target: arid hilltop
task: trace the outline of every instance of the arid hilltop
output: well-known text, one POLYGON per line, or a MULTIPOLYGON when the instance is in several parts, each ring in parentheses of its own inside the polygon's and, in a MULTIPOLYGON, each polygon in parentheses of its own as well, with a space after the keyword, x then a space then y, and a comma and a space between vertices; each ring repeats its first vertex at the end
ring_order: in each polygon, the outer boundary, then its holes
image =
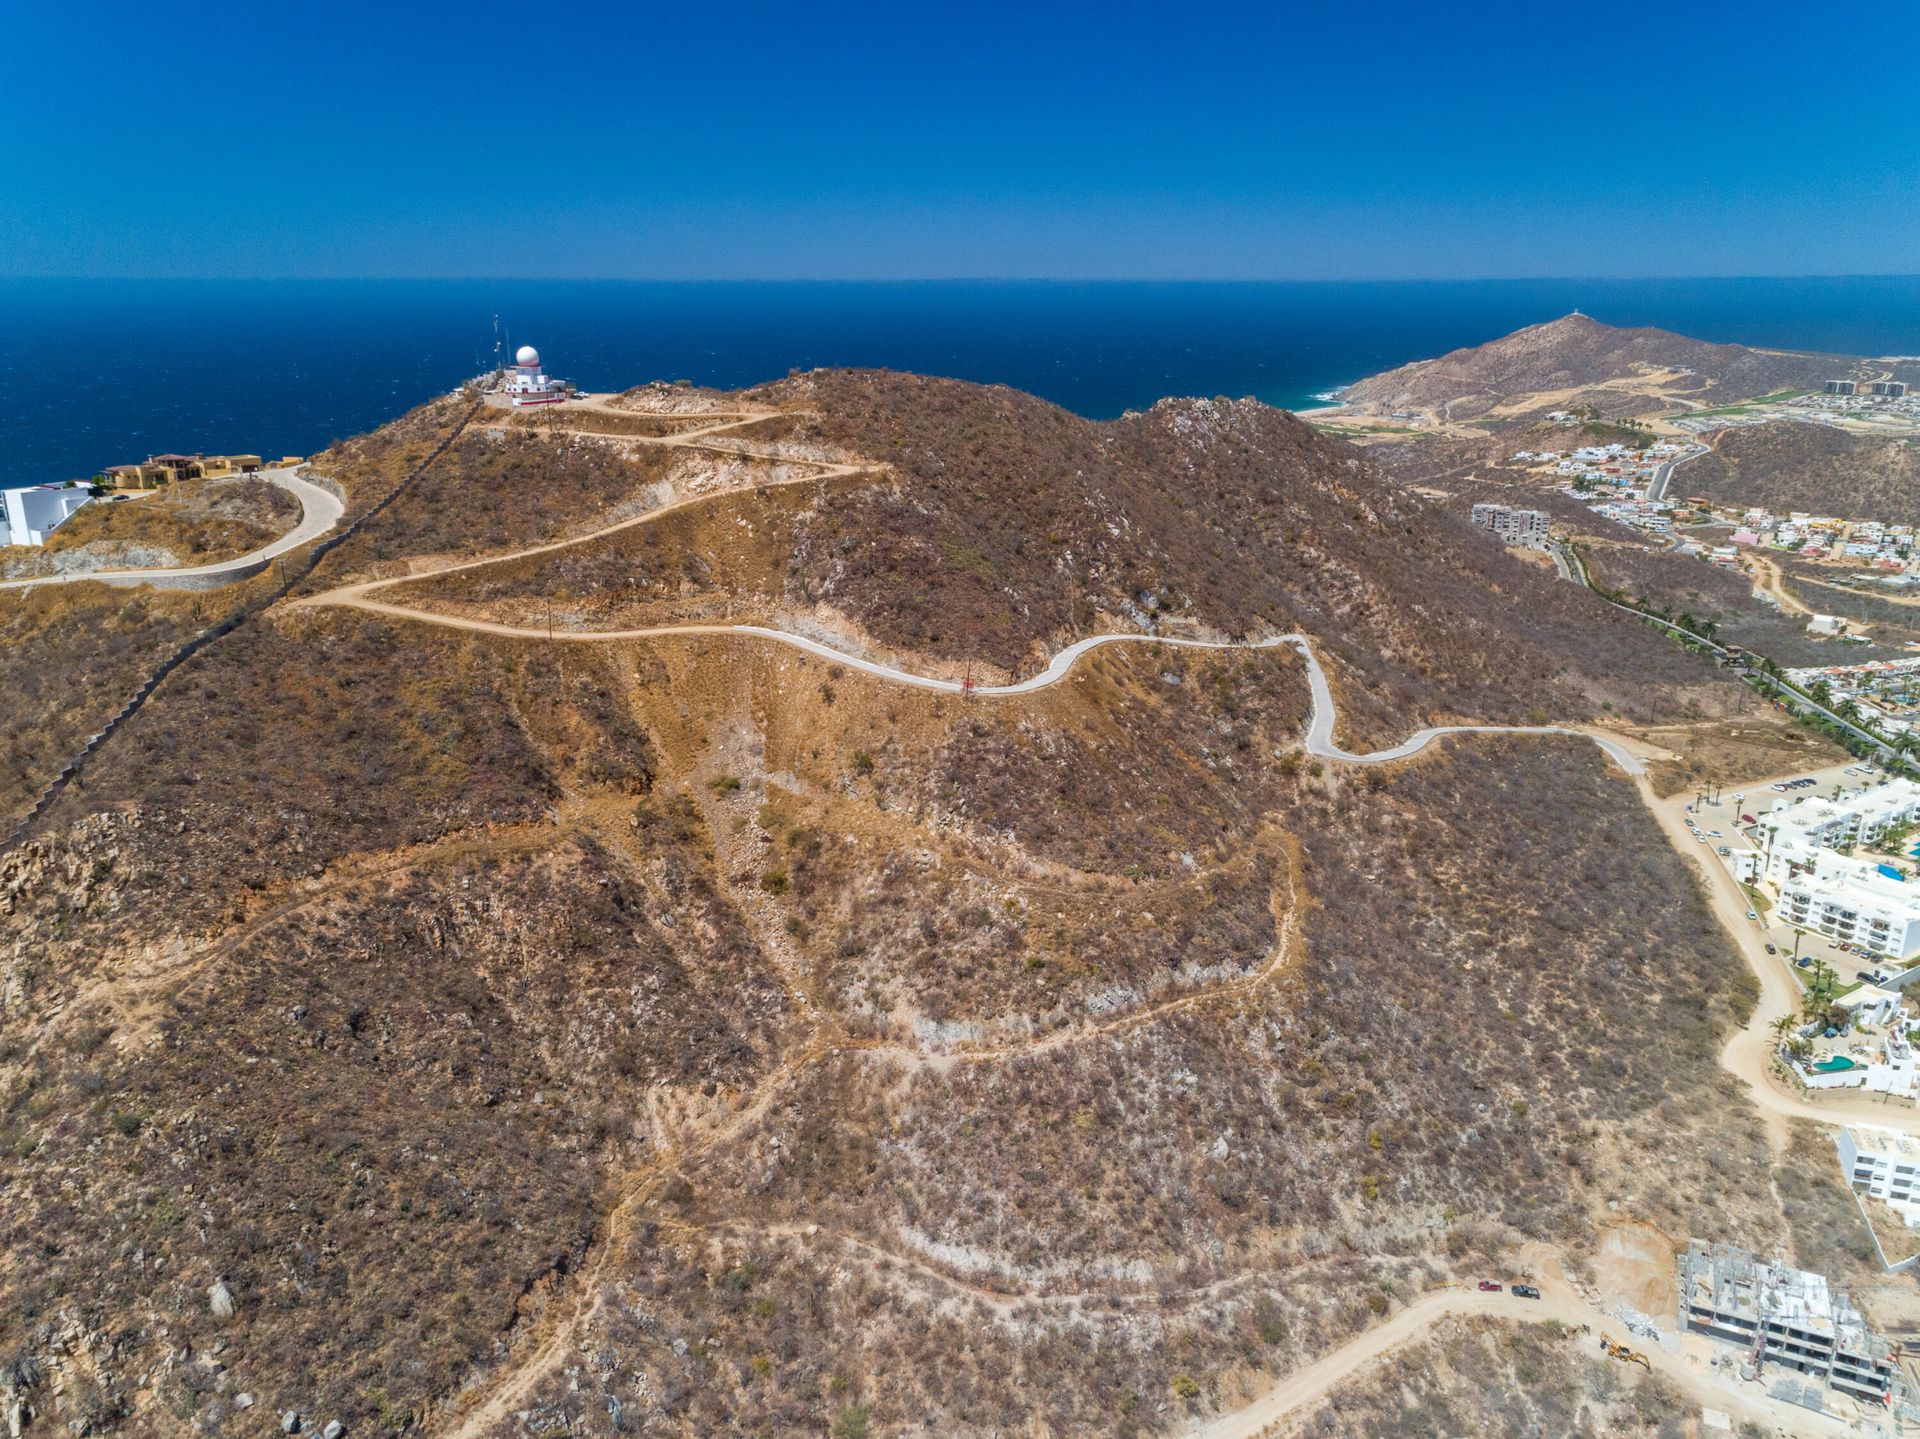
POLYGON ((1410 413, 1434 421, 1527 420, 1557 409, 1590 409, 1605 418, 1629 417, 1754 398, 1791 388, 1816 388, 1828 378, 1886 376, 1920 383, 1920 362, 1878 361, 1705 342, 1655 328, 1617 328, 1576 313, 1548 323, 1529 326, 1487 343, 1385 371, 1354 384, 1342 396, 1344 403, 1374 414, 1410 413))
MULTIPOLYGON (((1326 669, 1343 745, 1370 750, 1433 724, 1772 724, 1744 687, 1386 478, 1359 451, 1255 402, 1176 401, 1098 424, 1008 390, 874 372, 819 372, 733 395, 658 386, 532 418, 451 396, 317 458, 355 522, 283 599, 263 575, 225 597, 244 617, 168 677, 0 859, 0 1364, 35 1433, 256 1433, 281 1418, 357 1436, 1175 1434, 1223 1413, 1437 1285, 1587 1262, 1597 1235, 1627 1220, 1831 1259, 1851 1202, 1841 1185, 1795 1178, 1791 1211, 1771 1197, 1777 1155, 1717 1055, 1756 1001, 1753 979, 1628 778, 1581 734, 1456 735, 1389 764, 1346 764, 1306 745, 1314 684, 1299 648, 1183 648, 1299 633, 1326 669), (1038 673, 1066 643, 1105 630, 1160 638, 1090 651, 1056 683, 1013 696, 900 684, 890 672, 985 685, 1038 673), (1658 1015, 1658 1044, 1620 1044, 1621 1025, 1658 1015)), ((207 621, 202 599, 88 587, 20 598, 9 633, 42 662, 5 671, 14 813, 180 635, 207 621), (118 637, 91 662, 74 626, 118 637)))

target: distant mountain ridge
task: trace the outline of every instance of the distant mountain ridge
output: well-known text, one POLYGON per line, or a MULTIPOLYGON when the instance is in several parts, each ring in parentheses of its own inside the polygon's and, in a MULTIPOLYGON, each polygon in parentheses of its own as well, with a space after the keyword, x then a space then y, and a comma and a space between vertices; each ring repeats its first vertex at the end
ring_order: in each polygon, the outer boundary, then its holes
POLYGON ((1342 397, 1347 405, 1372 413, 1415 415, 1433 421, 1534 418, 1555 409, 1591 406, 1607 417, 1617 418, 1737 402, 1782 390, 1815 387, 1832 378, 1920 380, 1920 362, 1785 351, 1703 341, 1656 328, 1614 328, 1577 312, 1553 321, 1527 327, 1490 342, 1388 370, 1355 383, 1342 397))

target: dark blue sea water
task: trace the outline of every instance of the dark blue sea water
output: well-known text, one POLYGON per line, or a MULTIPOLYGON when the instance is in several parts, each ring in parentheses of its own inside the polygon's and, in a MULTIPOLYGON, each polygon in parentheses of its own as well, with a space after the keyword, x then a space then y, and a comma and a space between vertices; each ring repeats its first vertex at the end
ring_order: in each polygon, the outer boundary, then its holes
POLYGON ((536 343, 551 371, 596 391, 663 377, 733 387, 820 365, 885 366, 1016 385, 1092 417, 1109 417, 1169 394, 1246 395, 1297 408, 1330 386, 1579 309, 1611 324, 1654 324, 1708 339, 1863 354, 1920 353, 1920 277, 1839 279, 1312 284, 1016 283, 790 284, 488 281, 182 282, 0 281, 0 484, 66 479, 158 451, 312 452, 335 438, 366 430, 476 372, 490 356, 496 312, 518 343, 536 343))

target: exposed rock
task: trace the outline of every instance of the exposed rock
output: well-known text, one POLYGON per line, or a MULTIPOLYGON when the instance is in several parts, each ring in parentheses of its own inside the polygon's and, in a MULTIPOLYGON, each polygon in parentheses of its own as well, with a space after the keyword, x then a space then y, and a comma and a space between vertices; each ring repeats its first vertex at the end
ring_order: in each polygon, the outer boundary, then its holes
POLYGON ((208 1291, 210 1308, 215 1318, 224 1321, 231 1319, 236 1311, 233 1296, 223 1279, 219 1279, 208 1291))
POLYGON ((287 1410, 281 1417, 280 1426, 284 1434, 297 1434, 301 1427, 301 1416, 297 1411, 287 1410))

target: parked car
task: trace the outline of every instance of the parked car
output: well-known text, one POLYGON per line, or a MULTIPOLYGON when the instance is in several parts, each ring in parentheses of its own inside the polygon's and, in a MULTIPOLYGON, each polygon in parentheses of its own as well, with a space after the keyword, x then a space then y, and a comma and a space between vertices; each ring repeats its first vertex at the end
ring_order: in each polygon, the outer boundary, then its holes
POLYGON ((1772 955, 1777 955, 1778 951, 1777 946, 1769 942, 1765 947, 1767 954, 1772 955))
POLYGON ((1868 970, 1863 970, 1856 973, 1856 979, 1863 983, 1872 983, 1876 982, 1873 972, 1868 970))
POLYGON ((1744 814, 1740 816, 1741 823, 1749 825, 1757 824, 1757 819, 1754 815, 1744 814))
POLYGON ((1797 967, 1804 969, 1811 968, 1813 961, 1811 956, 1802 956, 1796 962, 1797 967))
POLYGON ((1840 953, 1851 953, 1854 947, 1849 943, 1840 943, 1837 947, 1840 953))
POLYGON ((1480 1280, 1477 1287, 1482 1292, 1502 1292, 1504 1287, 1501 1283, 1487 1280, 1480 1280))
POLYGON ((1731 851, 1728 846, 1723 845, 1718 847, 1718 853, 1724 857, 1730 856, 1731 851))
POLYGON ((1541 1293, 1535 1286, 1517 1283, 1511 1286, 1511 1293, 1517 1297, 1532 1299, 1541 1299, 1541 1293))
POLYGON ((1708 832, 1711 837, 1716 838, 1722 837, 1722 832, 1716 829, 1708 831, 1708 832))
POLYGON ((1757 921, 1759 918, 1757 911, 1751 909, 1747 911, 1747 919, 1757 921))

